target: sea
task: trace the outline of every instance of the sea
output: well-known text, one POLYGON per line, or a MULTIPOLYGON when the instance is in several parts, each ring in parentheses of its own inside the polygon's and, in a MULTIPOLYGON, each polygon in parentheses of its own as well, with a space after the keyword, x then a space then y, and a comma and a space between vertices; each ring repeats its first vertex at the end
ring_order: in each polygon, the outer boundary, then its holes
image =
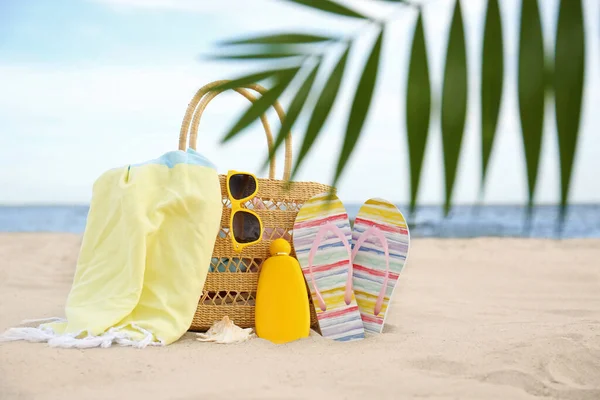
MULTIPOLYGON (((397 205, 408 221, 411 237, 450 238, 496 237, 561 238, 600 238, 600 204, 577 204, 569 206, 564 224, 559 226, 559 207, 551 205, 535 206, 530 219, 524 206, 496 205, 472 206, 460 205, 453 207, 449 215, 445 217, 441 206, 424 206, 417 208, 414 215, 410 215, 407 206, 397 205)), ((51 206, 0 206, 0 232, 51 232, 84 233, 89 208, 85 205, 53 205, 51 206)), ((361 204, 345 204, 350 218, 355 218, 361 204)))

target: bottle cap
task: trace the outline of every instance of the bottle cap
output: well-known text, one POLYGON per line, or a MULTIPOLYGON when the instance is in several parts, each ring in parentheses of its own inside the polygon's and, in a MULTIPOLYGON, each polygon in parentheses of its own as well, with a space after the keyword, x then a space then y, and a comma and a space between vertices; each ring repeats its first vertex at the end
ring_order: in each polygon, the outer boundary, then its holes
POLYGON ((288 241, 282 238, 278 238, 271 243, 270 248, 270 252, 271 256, 280 255, 289 255, 291 251, 291 246, 288 241))

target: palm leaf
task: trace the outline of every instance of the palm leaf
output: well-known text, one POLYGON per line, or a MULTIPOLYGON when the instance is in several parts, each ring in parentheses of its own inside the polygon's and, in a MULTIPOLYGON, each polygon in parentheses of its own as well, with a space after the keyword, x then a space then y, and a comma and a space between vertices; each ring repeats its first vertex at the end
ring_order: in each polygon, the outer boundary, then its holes
POLYGON ((247 85, 257 83, 272 76, 295 72, 299 71, 299 67, 295 67, 272 70, 263 71, 243 76, 232 80, 228 82, 225 82, 216 86, 211 90, 215 91, 222 91, 246 86, 247 85))
POLYGON ((468 87, 465 42, 460 0, 456 0, 447 50, 442 99, 442 111, 441 122, 445 177, 445 203, 444 210, 446 216, 449 212, 451 201, 461 149, 467 110, 467 93, 468 87))
POLYGON ((339 157, 335 175, 332 186, 336 185, 354 149, 362 130, 362 128, 370 107, 373 92, 377 77, 384 30, 381 29, 368 57, 356 90, 347 125, 343 146, 339 157))
POLYGON ((554 87, 555 91, 555 107, 560 159, 561 181, 561 192, 560 225, 564 222, 574 160, 579 132, 581 108, 584 82, 585 52, 585 38, 582 5, 580 0, 561 0, 560 3, 556 38, 554 87))
POLYGON ((545 81, 544 48, 541 23, 537 0, 522 1, 519 52, 518 95, 523 144, 527 169, 528 195, 528 216, 531 216, 533 201, 537 180, 543 132, 545 93, 545 81))
POLYGON ((262 48, 263 52, 237 53, 231 53, 229 54, 223 53, 207 56, 208 59, 215 60, 241 60, 264 59, 273 59, 306 56, 306 54, 296 51, 291 50, 288 46, 266 46, 262 48))
POLYGON ((334 1, 330 0, 288 0, 288 1, 305 6, 315 9, 343 16, 366 19, 366 17, 361 14, 334 1))
POLYGON ((349 45, 343 53, 337 63, 324 86, 318 100, 315 105, 309 122, 306 131, 296 164, 291 175, 292 179, 296 174, 309 151, 319 134, 323 125, 327 118, 330 112, 340 87, 344 73, 349 51, 349 45))
POLYGON ((230 129, 228 133, 223 137, 222 143, 225 143, 234 137, 264 113, 271 107, 287 87, 297 72, 297 70, 279 75, 275 84, 272 88, 268 90, 251 105, 246 111, 230 129))
POLYGON ((431 108, 431 89, 425 37, 421 12, 419 13, 415 27, 413 38, 408 77, 406 99, 406 120, 407 136, 410 164, 410 183, 411 189, 410 212, 413 213, 415 209, 424 155, 428 136, 431 108))
POLYGON ((224 41, 219 44, 224 45, 256 44, 300 44, 322 42, 332 40, 332 37, 309 34, 291 33, 282 33, 280 34, 274 34, 249 38, 224 41))
POLYGON ((288 109, 288 111, 281 125, 275 140, 274 145, 263 165, 265 167, 284 141, 287 135, 290 131, 301 112, 307 99, 316 77, 319 65, 318 63, 314 67, 298 90, 288 109))
POLYGON ((504 67, 502 25, 498 0, 489 0, 487 8, 484 33, 482 61, 481 92, 481 129, 482 173, 481 179, 482 189, 487 172, 490 157, 494 142, 502 96, 504 67))

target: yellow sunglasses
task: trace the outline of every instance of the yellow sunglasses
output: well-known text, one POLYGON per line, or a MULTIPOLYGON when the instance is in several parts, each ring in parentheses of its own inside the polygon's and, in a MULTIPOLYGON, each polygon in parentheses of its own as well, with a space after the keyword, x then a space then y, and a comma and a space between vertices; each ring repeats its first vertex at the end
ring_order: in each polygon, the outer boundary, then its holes
POLYGON ((231 204, 230 227, 230 234, 234 250, 239 253, 246 247, 256 243, 262 239, 263 229, 263 225, 259 216, 253 211, 246 208, 242 208, 242 204, 255 197, 258 192, 258 180, 255 175, 250 173, 230 170, 232 171, 228 171, 226 185, 229 200, 231 204))

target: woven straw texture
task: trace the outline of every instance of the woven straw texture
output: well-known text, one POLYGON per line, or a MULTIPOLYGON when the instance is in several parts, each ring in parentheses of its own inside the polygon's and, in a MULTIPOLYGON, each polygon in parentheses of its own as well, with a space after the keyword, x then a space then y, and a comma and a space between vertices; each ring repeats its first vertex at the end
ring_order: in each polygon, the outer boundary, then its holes
MULTIPOLYGON (((205 331, 215 322, 227 315, 237 325, 245 328, 254 327, 255 301, 258 278, 261 264, 269 255, 269 247, 273 240, 282 237, 288 240, 292 246, 291 256, 295 256, 291 235, 295 218, 302 204, 314 195, 332 190, 330 186, 314 182, 289 182, 292 160, 291 132, 287 134, 285 145, 285 159, 283 176, 281 180, 275 178, 276 168, 276 158, 270 159, 269 178, 258 178, 259 189, 256 197, 243 206, 254 210, 261 218, 264 226, 263 239, 258 243, 245 248, 242 252, 236 253, 233 249, 229 229, 229 220, 231 209, 226 190, 226 175, 220 175, 223 204, 221 227, 215 243, 211 264, 202 295, 190 329, 192 331, 205 331)), ((179 141, 179 150, 185 150, 189 140, 189 147, 196 149, 198 128, 202 114, 209 102, 222 91, 213 89, 218 85, 229 81, 215 81, 199 89, 188 106, 182 124, 179 141)), ((246 86, 233 89, 252 102, 256 101, 256 97, 246 89, 251 89, 263 95, 266 90, 261 85, 251 84, 246 86)), ((273 145, 273 135, 267 118, 263 114, 261 121, 266 134, 267 146, 270 152, 273 145)), ((312 300, 307 289, 307 298, 310 304, 312 329, 319 330, 312 300)), ((285 116, 280 104, 276 102, 274 107, 281 121, 285 116)), ((247 155, 253 158, 260 155, 247 155)))

